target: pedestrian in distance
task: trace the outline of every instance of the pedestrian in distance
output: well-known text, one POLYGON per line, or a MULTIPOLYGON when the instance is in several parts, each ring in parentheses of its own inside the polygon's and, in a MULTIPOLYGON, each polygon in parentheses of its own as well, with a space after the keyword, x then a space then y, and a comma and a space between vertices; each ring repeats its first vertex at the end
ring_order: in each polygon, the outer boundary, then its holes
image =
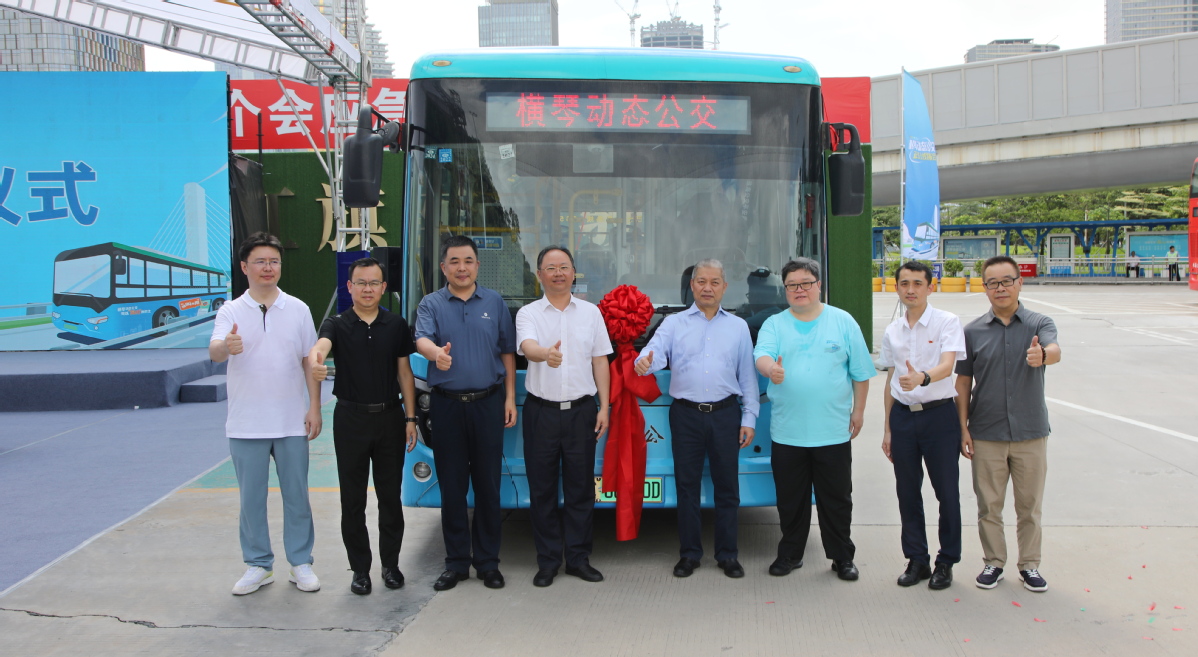
POLYGON ((1171 245, 1170 246, 1166 255, 1166 261, 1168 268, 1168 281, 1181 281, 1179 270, 1179 254, 1175 246, 1171 245))
POLYGON ((704 462, 708 460, 715 500, 715 556, 717 564, 730 579, 744 577, 744 570, 738 560, 737 517, 740 500, 738 472, 739 452, 753 441, 759 406, 759 388, 752 361, 752 343, 747 322, 720 307, 728 286, 723 265, 718 260, 706 259, 695 264, 689 285, 695 301, 687 310, 665 317, 633 366, 638 375, 647 375, 669 366, 671 370, 669 393, 673 399, 669 412, 676 489, 680 559, 672 571, 675 577, 689 577, 699 565, 703 553, 700 496, 704 462))
POLYGON ((880 351, 880 365, 889 369, 884 394, 884 435, 881 447, 886 457, 892 462, 902 524, 901 545, 909 564, 896 583, 907 588, 927 579, 932 590, 942 590, 951 586, 953 565, 961 561, 962 531, 959 486, 959 471, 961 424, 954 402, 956 394, 952 378, 955 362, 965 358, 965 339, 961 323, 957 315, 935 308, 928 302, 934 272, 925 264, 913 260, 900 266, 896 273, 898 298, 906 311, 885 328, 880 351), (939 505, 939 548, 933 572, 926 533, 922 486, 925 466, 939 505))
POLYGON ((405 453, 415 447, 417 436, 414 377, 408 359, 415 349, 409 326, 403 318, 378 305, 388 289, 385 273, 377 259, 364 257, 349 265, 347 287, 354 305, 342 313, 325 319, 319 330, 319 339, 309 353, 309 368, 315 381, 324 381, 329 371, 324 361, 332 355, 338 367, 332 391, 337 400, 334 416, 334 444, 340 488, 342 536, 352 574, 350 591, 361 596, 372 592, 370 573, 372 558, 366 521, 367 489, 372 468, 378 511, 379 551, 383 583, 392 590, 404 586, 404 577, 397 565, 405 528, 401 497, 402 475, 405 453))
POLYGON ((480 265, 475 241, 457 234, 442 241, 439 264, 447 286, 425 296, 417 306, 416 349, 429 363, 427 382, 432 387, 429 414, 435 433, 434 459, 442 500, 441 515, 447 567, 432 586, 442 592, 469 578, 471 564, 487 588, 500 589, 506 584, 498 566, 501 538, 500 483, 504 428, 514 427, 517 417, 515 397, 515 364, 516 336, 512 316, 501 294, 476 284, 480 265), (472 484, 474 496, 473 521, 468 520, 466 497, 472 484))
POLYGON ((241 268, 248 280, 248 291, 218 310, 209 347, 210 360, 227 363, 228 410, 226 430, 240 495, 239 539, 247 570, 233 588, 233 595, 247 595, 274 581, 273 561, 267 516, 269 465, 273 456, 283 504, 286 557, 290 565, 289 579, 302 591, 316 592, 321 585, 311 566, 313 562, 314 526, 308 494, 309 442, 321 434, 320 385, 311 377, 307 355, 317 338, 308 306, 279 289, 282 245, 276 237, 260 231, 247 237, 237 250, 241 268))
POLYGON ((606 433, 609 422, 610 374, 608 356, 613 351, 603 317, 596 305, 571 295, 575 274, 573 256, 565 246, 547 246, 537 256, 537 275, 545 296, 521 308, 516 315, 517 352, 528 359, 523 424, 524 452, 530 498, 530 515, 538 566, 533 582, 536 587, 550 587, 564 559, 566 573, 588 582, 601 582, 604 576, 590 564, 593 542, 593 512, 595 501, 595 444, 606 433), (559 509, 559 476, 564 505, 559 509))
POLYGON ((1042 533, 1041 512, 1046 477, 1048 436, 1051 432, 1045 397, 1045 368, 1062 359, 1055 323, 1048 316, 1028 310, 1018 299, 1023 285, 1017 263, 1008 256, 995 256, 984 262, 983 281, 991 309, 965 326, 966 358, 956 364, 957 407, 961 426, 961 453, 972 462, 973 482, 978 504, 978 528, 984 556, 984 570, 975 578, 978 588, 993 589, 1002 578, 1007 559, 1003 512, 1008 482, 1013 488, 1017 532, 1019 577, 1027 590, 1045 592, 1049 585, 1040 573, 1042 533))
POLYGON ((821 301, 820 263, 807 258, 796 258, 781 269, 789 310, 769 317, 762 326, 754 353, 758 372, 770 380, 766 391, 771 403, 772 466, 782 535, 775 560, 769 567, 769 574, 783 577, 802 565, 810 526, 813 485, 824 553, 840 580, 856 581, 860 573, 854 562, 855 546, 851 539, 852 501, 852 440, 861 432, 870 378, 877 374, 860 328, 850 314, 821 301))

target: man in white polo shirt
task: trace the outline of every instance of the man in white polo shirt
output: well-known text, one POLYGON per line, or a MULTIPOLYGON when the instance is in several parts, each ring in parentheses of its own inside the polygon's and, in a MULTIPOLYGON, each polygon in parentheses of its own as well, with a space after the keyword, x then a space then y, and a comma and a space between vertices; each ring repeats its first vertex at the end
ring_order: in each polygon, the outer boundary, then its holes
POLYGON ((546 296, 520 309, 516 317, 517 351, 528 359, 523 424, 524 451, 530 494, 531 519, 539 569, 532 583, 540 588, 551 585, 565 556, 566 573, 589 582, 602 581, 603 575, 588 562, 593 547, 592 522, 595 497, 594 477, 596 444, 608 428, 610 375, 607 355, 613 351, 602 315, 595 305, 571 296, 575 268, 572 256, 566 247, 548 246, 537 257, 537 275, 546 296), (559 471, 565 509, 558 509, 559 471))
POLYGON ((308 494, 308 442, 318 436, 322 427, 319 384, 308 373, 307 353, 318 340, 308 306, 278 288, 282 245, 276 237, 260 231, 249 236, 239 249, 239 259, 250 286, 242 296, 222 306, 218 311, 209 348, 212 361, 228 361, 228 413, 226 431, 240 491, 240 542, 247 571, 233 588, 234 595, 245 595, 273 582, 273 561, 267 517, 267 498, 270 458, 274 458, 284 507, 284 543, 290 568, 289 579, 302 591, 319 591, 319 580, 311 570, 314 529, 308 494))
POLYGON ((882 451, 893 464, 902 525, 901 544, 909 565, 896 583, 907 588, 927 579, 932 590, 944 590, 952 584, 952 566, 961 560, 962 528, 959 487, 959 462, 962 425, 953 402, 956 395, 952 377, 955 362, 966 357, 965 336, 958 316, 932 307, 928 302, 933 272, 926 264, 911 260, 897 270, 897 292, 905 311, 884 330, 879 363, 889 369, 884 396, 885 421, 882 451), (922 485, 925 466, 939 505, 939 549, 933 573, 926 534, 922 485))

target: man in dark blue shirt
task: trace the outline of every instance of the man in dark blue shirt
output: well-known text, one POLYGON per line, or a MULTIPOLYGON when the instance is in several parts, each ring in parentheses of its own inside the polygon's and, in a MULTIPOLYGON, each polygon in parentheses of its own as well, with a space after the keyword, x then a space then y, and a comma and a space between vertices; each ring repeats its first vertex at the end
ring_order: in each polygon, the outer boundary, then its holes
POLYGON ((515 383, 516 336, 512 316, 500 294, 476 284, 479 268, 476 245, 468 236, 451 236, 442 243, 440 265, 448 286, 425 296, 417 307, 416 350, 429 361, 427 381, 432 388, 429 413, 435 431, 434 458, 441 491, 442 527, 446 550, 446 569, 433 585, 436 590, 447 590, 468 578, 471 564, 488 588, 502 588, 505 582, 498 568, 501 527, 499 492, 504 428, 516 424, 515 383), (474 494, 473 528, 468 523, 466 497, 472 482, 474 494))

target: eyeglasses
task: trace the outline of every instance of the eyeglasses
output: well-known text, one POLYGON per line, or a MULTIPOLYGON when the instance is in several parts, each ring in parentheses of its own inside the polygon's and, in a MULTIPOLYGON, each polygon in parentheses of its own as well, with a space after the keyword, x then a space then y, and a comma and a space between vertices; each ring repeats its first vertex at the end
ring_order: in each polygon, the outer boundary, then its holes
POLYGON ((800 289, 805 290, 809 290, 820 281, 809 281, 807 282, 793 283, 787 284, 784 286, 787 291, 793 293, 799 291, 800 289))
POLYGON ((383 285, 383 281, 377 280, 368 281, 364 281, 359 280, 351 282, 355 287, 362 288, 379 288, 383 285))
POLYGON ((1000 287, 1010 287, 1019 279, 1013 278, 1002 278, 1002 279, 987 281, 984 283, 984 287, 989 290, 996 290, 1000 287))
POLYGON ((560 272, 564 274, 568 274, 574 270, 573 266, 564 265, 559 267, 555 266, 543 267, 541 270, 551 275, 554 275, 560 272))
POLYGON ((250 262, 251 265, 260 268, 270 265, 272 268, 279 267, 281 263, 280 259, 277 258, 273 259, 257 259, 250 262))

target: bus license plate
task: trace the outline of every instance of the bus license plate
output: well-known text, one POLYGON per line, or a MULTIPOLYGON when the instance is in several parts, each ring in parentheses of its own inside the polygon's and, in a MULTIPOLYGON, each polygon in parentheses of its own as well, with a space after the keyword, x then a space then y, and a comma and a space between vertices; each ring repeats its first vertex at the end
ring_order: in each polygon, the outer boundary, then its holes
MULTIPOLYGON (((645 503, 663 503, 663 479, 659 477, 645 478, 643 501, 645 503)), ((612 503, 616 502, 616 495, 614 492, 610 493, 604 493, 602 487, 602 477, 598 475, 595 479, 595 498, 597 503, 612 503)))

